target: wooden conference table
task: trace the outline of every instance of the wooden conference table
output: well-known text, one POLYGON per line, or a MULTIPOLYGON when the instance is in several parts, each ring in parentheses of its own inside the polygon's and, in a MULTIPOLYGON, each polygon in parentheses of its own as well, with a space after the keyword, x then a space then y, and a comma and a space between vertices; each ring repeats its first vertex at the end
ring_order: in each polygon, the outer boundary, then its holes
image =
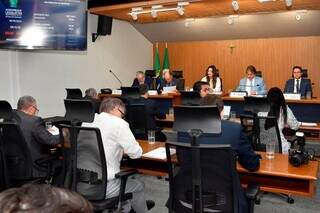
MULTIPOLYGON (((318 170, 318 161, 311 161, 307 164, 300 167, 293 167, 288 160, 288 155, 284 155, 276 153, 275 155, 275 159, 270 160, 266 159, 264 152, 258 152, 261 154, 262 158, 260 162, 260 169, 255 172, 249 172, 240 165, 238 163, 237 168, 242 184, 246 184, 249 182, 255 182, 260 184, 262 190, 272 192, 308 196, 313 196, 315 192, 318 170)), ((134 161, 129 167, 133 167, 145 174, 159 176, 163 176, 167 175, 166 164, 166 160, 143 157, 138 161, 134 161), (161 169, 158 164, 163 164, 161 169)), ((157 142, 151 145, 146 141, 139 140, 139 143, 143 150, 143 154, 151 151, 159 147, 165 147, 165 143, 157 142)))
MULTIPOLYGON (((291 100, 286 101, 296 117, 298 121, 311 122, 315 122, 320 123, 320 98, 312 98, 314 99, 291 100)), ((149 98, 157 101, 160 109, 163 113, 168 113, 170 107, 181 104, 181 100, 180 93, 169 93, 171 94, 159 95, 150 95, 149 98)), ((223 94, 222 97, 225 105, 231 106, 231 111, 236 111, 238 115, 243 112, 244 100, 243 98, 233 98, 228 96, 228 94, 223 94)), ((107 97, 121 97, 121 95, 109 94, 99 94, 99 98, 102 100, 107 97)))

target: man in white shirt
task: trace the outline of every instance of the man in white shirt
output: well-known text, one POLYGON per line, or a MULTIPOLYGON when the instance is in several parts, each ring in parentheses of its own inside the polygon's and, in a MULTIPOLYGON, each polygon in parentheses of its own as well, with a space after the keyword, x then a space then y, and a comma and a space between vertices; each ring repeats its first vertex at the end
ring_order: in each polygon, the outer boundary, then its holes
MULTIPOLYGON (((96 114, 93 123, 83 123, 82 127, 92 127, 100 129, 107 165, 107 170, 108 180, 106 197, 109 198, 119 196, 120 180, 115 178, 115 174, 120 172, 120 163, 124 152, 131 158, 140 158, 142 154, 142 149, 132 133, 127 122, 122 119, 125 115, 125 105, 120 99, 112 98, 108 98, 101 103, 100 110, 100 114, 96 114)), ((138 180, 129 178, 127 181, 126 192, 133 192, 133 197, 131 201, 131 207, 138 213, 143 213, 148 211, 147 208, 144 189, 144 184, 138 180)), ((77 164, 90 165, 80 161, 90 161, 92 157, 88 159, 88 156, 81 159, 81 156, 84 156, 90 152, 90 148, 85 149, 80 142, 83 138, 80 132, 79 137, 78 153, 80 152, 77 164)), ((92 168, 85 168, 86 166, 81 166, 79 168, 87 169, 94 171, 98 169, 92 168)), ((93 164, 89 167, 93 167, 100 166, 93 164)), ((92 161, 97 164, 97 162, 93 158, 92 161)), ((97 170, 99 178, 101 174, 97 170)))

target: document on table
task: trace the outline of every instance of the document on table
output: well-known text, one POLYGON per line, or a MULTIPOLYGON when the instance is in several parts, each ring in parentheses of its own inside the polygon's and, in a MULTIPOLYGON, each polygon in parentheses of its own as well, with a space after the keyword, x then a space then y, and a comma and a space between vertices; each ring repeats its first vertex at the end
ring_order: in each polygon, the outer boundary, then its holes
POLYGON ((301 122, 301 125, 304 126, 311 126, 309 127, 317 126, 317 123, 305 122, 301 122))
POLYGON ((163 93, 168 93, 177 91, 176 90, 176 86, 166 86, 168 87, 163 87, 163 93))
MULTIPOLYGON (((158 159, 162 159, 162 160, 166 159, 166 151, 164 147, 160 147, 158 148, 144 154, 143 153, 143 157, 158 159)), ((172 155, 176 153, 176 150, 174 149, 170 149, 170 154, 172 155)))

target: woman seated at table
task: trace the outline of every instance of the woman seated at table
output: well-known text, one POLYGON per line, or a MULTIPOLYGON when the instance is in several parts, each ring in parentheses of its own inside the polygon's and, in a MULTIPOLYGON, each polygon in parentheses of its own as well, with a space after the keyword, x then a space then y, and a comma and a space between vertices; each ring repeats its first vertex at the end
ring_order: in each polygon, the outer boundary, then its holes
POLYGON ((214 92, 221 92, 222 90, 222 86, 221 88, 222 83, 220 78, 219 77, 218 69, 214 66, 216 65, 211 65, 207 68, 205 76, 201 79, 201 81, 208 82, 210 86, 211 91, 214 92))
MULTIPOLYGON (((270 104, 270 108, 269 112, 260 112, 259 111, 258 116, 274 116, 277 118, 278 124, 282 146, 282 153, 283 153, 287 154, 289 149, 290 149, 290 144, 286 139, 281 131, 285 128, 289 128, 295 130, 296 130, 300 127, 301 123, 297 121, 293 113, 286 103, 282 92, 281 89, 280 89, 276 87, 272 87, 268 92, 267 97, 270 104)), ((275 125, 273 124, 275 123, 271 121, 273 120, 266 120, 265 128, 270 128, 275 125)))

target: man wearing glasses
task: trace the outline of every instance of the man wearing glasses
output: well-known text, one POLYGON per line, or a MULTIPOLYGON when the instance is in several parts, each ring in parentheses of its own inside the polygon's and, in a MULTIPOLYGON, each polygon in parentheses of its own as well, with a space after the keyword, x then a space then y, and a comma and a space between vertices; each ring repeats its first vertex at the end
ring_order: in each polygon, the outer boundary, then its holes
POLYGON ((302 97, 306 97, 309 92, 309 94, 310 98, 312 94, 312 88, 310 79, 304 78, 302 76, 302 68, 299 66, 294 66, 292 70, 292 79, 289 79, 286 83, 284 90, 284 93, 296 93, 301 94, 302 97))
MULTIPOLYGON (((39 159, 45 156, 45 154, 43 151, 46 145, 52 146, 57 144, 60 142, 59 135, 53 135, 46 129, 45 124, 42 118, 37 116, 39 110, 38 110, 36 101, 33 97, 29 96, 24 96, 19 98, 17 105, 17 110, 15 111, 16 117, 17 122, 18 122, 25 139, 26 143, 27 143, 31 153, 32 161, 35 162, 35 160, 39 159)), ((46 177, 46 168, 40 167, 34 163, 33 166, 33 177, 46 177)))
MULTIPOLYGON (((116 173, 120 172, 120 163, 124 153, 133 159, 140 158, 142 154, 142 149, 131 131, 127 122, 121 118, 125 117, 126 109, 124 104, 120 99, 114 98, 107 98, 100 104, 100 114, 96 114, 93 123, 83 123, 82 127, 91 127, 100 129, 107 165, 107 170, 108 180, 106 196, 108 198, 119 196, 120 183, 119 179, 114 178, 116 173)), ((94 149, 94 144, 89 137, 91 136, 80 132, 78 139, 78 167, 92 171, 98 171, 98 176, 100 176, 99 172, 101 167, 99 161, 94 158, 99 156, 98 149, 94 149), (88 150, 96 150, 95 153, 90 154, 90 157, 87 157, 88 150)), ((131 206, 135 212, 140 213, 146 212, 155 204, 150 200, 147 205, 144 189, 144 184, 137 179, 130 179, 127 180, 126 189, 126 193, 132 192, 133 196, 131 202, 131 206)), ((94 191, 94 188, 84 185, 77 189, 83 194, 88 195, 94 191)))

